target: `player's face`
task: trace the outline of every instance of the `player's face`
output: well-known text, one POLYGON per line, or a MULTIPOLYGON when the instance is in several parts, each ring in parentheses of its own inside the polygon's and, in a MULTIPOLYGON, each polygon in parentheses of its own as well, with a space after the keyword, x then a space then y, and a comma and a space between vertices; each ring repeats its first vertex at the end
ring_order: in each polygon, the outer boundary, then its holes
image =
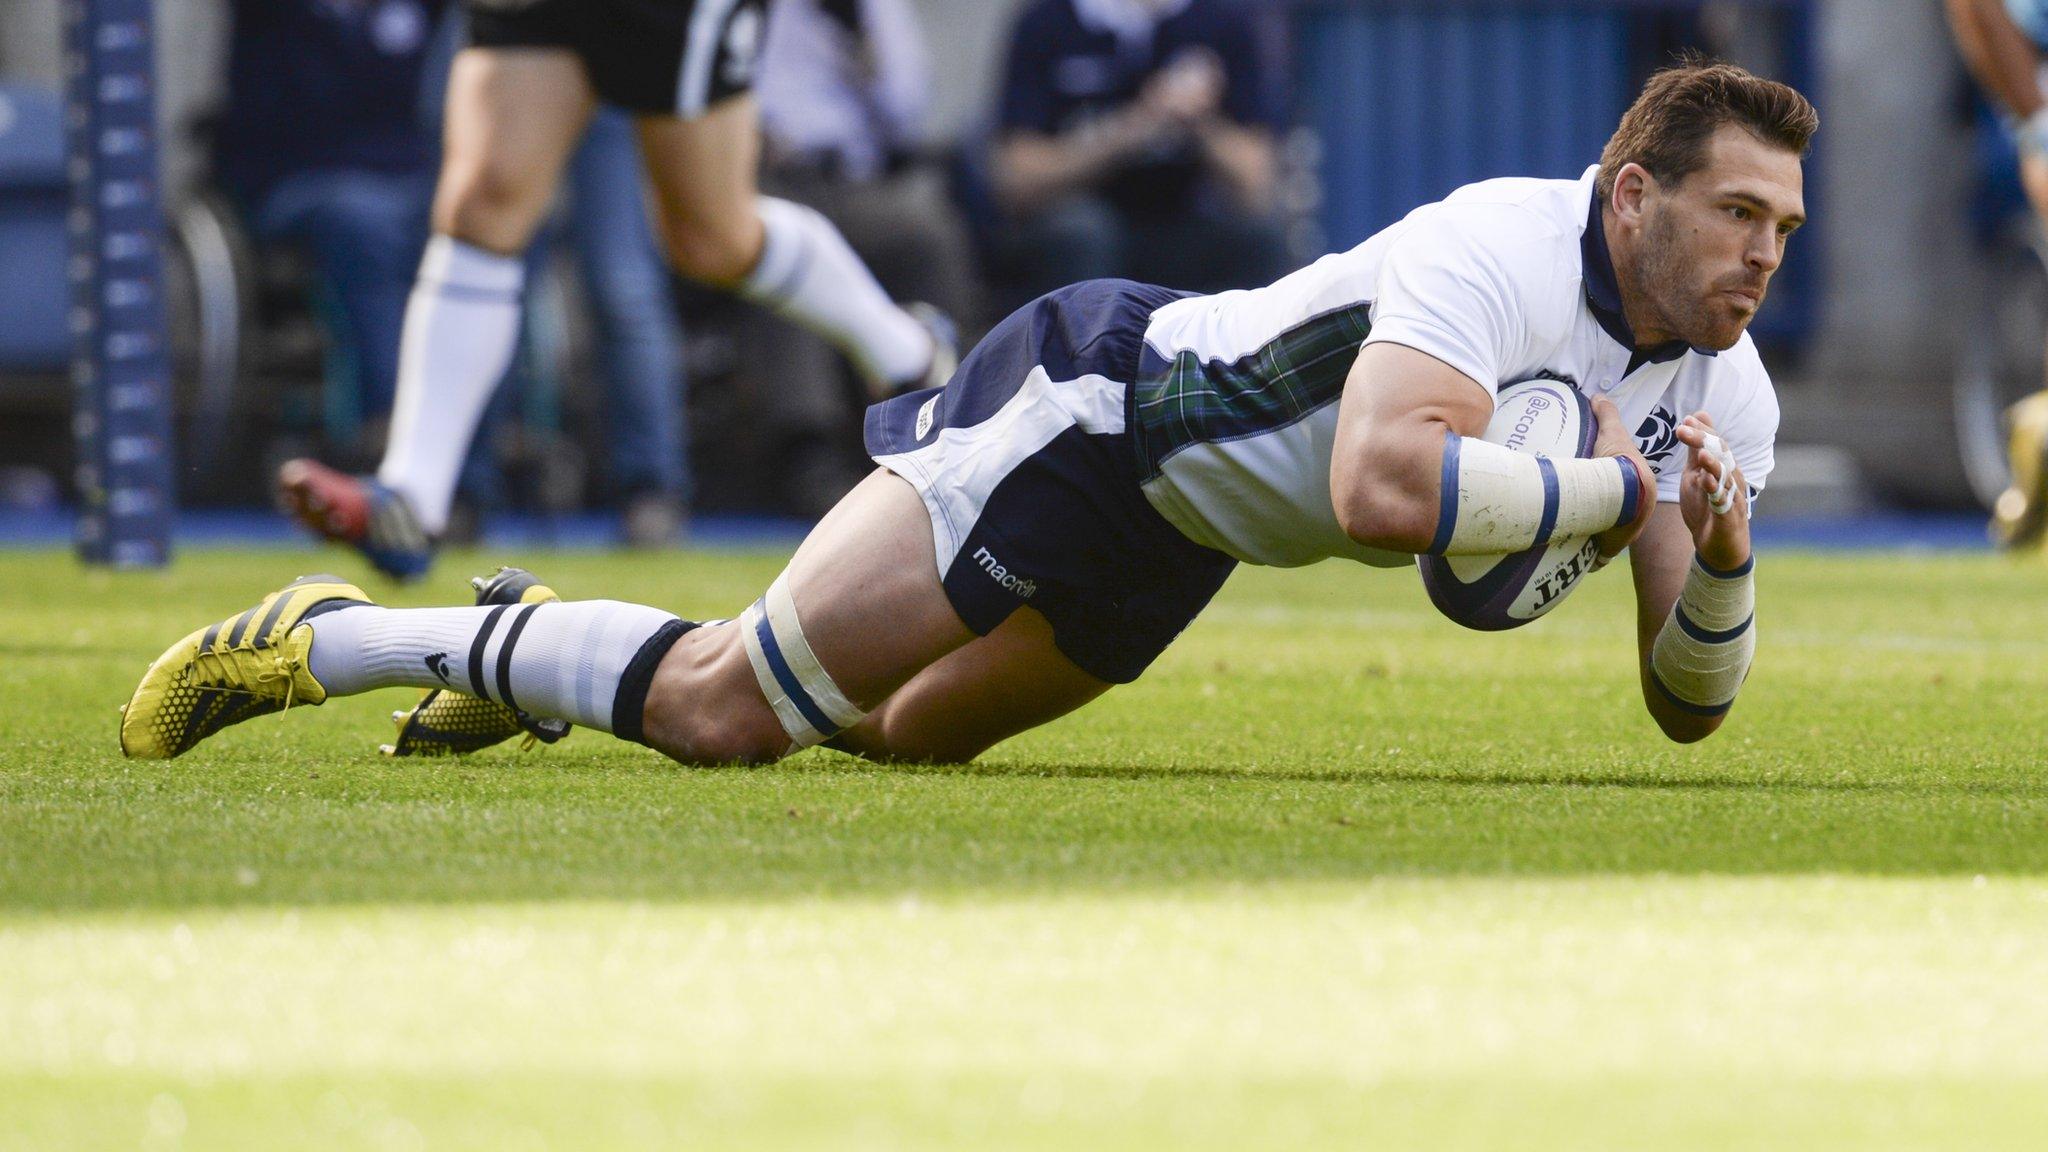
POLYGON ((1738 340, 1764 300, 1771 277, 1783 261, 1789 236, 1805 221, 1802 166, 1797 154, 1762 142, 1739 126, 1723 126, 1710 141, 1707 165, 1675 185, 1663 185, 1645 196, 1640 263, 1641 285, 1662 330, 1695 346, 1725 350, 1738 340))

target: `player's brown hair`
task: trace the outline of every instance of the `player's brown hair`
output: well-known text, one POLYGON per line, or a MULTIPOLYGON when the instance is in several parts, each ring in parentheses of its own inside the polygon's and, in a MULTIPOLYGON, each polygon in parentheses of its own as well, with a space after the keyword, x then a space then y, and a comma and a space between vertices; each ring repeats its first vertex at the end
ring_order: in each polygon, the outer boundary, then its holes
POLYGON ((1738 66, 1689 54, 1674 65, 1654 73, 1603 149, 1596 187, 1603 200, 1611 196, 1616 175, 1628 163, 1638 163, 1661 182, 1676 184, 1706 165, 1709 140, 1722 125, 1736 124, 1763 142, 1804 156, 1819 125, 1818 113, 1804 96, 1788 85, 1760 78, 1738 66))

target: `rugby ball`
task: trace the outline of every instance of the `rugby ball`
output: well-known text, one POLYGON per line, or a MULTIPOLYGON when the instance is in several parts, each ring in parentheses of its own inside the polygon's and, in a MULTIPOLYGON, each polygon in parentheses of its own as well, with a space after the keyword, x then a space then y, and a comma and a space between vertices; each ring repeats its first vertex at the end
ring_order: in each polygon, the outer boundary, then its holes
MULTIPOLYGON (((1495 556, 1418 556, 1418 564, 1424 588, 1440 613, 1456 623, 1475 630, 1496 631, 1518 627, 1543 616, 1564 599, 1591 568, 1599 550, 1594 538, 1560 539, 1517 553, 1495 556)), ((1494 414, 1482 438, 1520 452, 1557 458, 1590 457, 1597 433, 1597 422, 1588 399, 1570 384, 1540 378, 1500 389, 1494 414)))

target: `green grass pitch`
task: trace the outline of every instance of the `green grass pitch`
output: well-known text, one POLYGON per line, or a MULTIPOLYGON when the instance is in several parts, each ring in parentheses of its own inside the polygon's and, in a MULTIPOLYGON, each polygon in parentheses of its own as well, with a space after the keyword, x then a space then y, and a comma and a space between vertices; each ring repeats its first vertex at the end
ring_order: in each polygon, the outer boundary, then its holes
MULTIPOLYGON (((686 770, 592 732, 546 750, 431 764, 379 760, 397 691, 256 721, 171 764, 125 764, 115 751, 116 707, 163 645, 333 557, 281 552, 187 554, 168 576, 84 573, 58 553, 0 553, 0 1151, 788 1148, 2039 1149, 2048 1128, 2048 570, 1986 556, 1765 555, 1760 562, 1760 662, 1728 727, 1700 747, 1663 743, 1636 699, 1627 577, 1599 575, 1552 619, 1504 637, 1463 633, 1431 613, 1413 576, 1331 564, 1293 574, 1245 570, 1145 680, 965 767, 884 768, 820 752, 769 769, 686 770)), ((640 599, 690 615, 732 615, 775 573, 778 556, 518 556, 568 595, 640 599)), ((464 576, 502 557, 453 556, 433 582, 390 603, 455 602, 464 576)))

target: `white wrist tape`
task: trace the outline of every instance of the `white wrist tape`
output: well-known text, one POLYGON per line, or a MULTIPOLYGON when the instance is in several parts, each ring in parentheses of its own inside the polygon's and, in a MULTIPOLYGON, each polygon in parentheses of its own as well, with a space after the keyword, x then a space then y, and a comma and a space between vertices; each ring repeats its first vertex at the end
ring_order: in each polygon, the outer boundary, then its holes
POLYGON ((1495 555, 1519 552, 1558 539, 1581 539, 1633 520, 1644 495, 1636 468, 1625 458, 1557 459, 1526 454, 1483 440, 1446 433, 1441 477, 1439 519, 1429 552, 1438 555, 1495 555))
POLYGON ((1682 591, 1653 645, 1650 666, 1653 682, 1669 702, 1685 712, 1703 716, 1718 716, 1728 712, 1752 663, 1755 647, 1753 557, 1731 572, 1714 571, 1695 557, 1682 591))
POLYGON ((851 703, 819 663, 803 635, 785 575, 777 577, 764 596, 745 611, 739 619, 747 652, 761 690, 792 741, 792 751, 813 746, 860 722, 866 714, 851 703))

